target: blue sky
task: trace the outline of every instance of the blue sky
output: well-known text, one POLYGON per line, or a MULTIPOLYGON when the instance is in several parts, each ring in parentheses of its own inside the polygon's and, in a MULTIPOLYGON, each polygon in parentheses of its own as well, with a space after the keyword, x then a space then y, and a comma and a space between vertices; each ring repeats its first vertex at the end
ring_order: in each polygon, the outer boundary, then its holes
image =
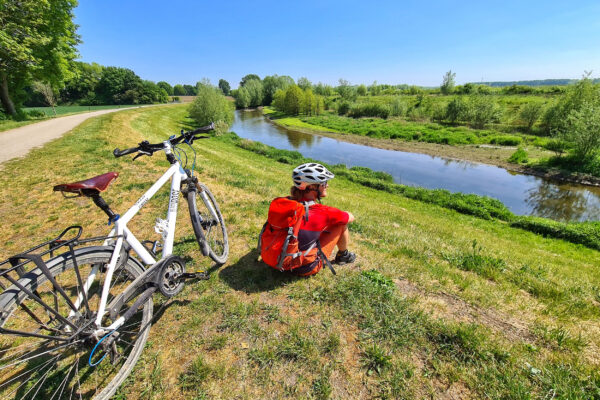
POLYGON ((394 84, 439 85, 445 72, 451 69, 456 75, 456 83, 561 78, 578 78, 586 71, 593 71, 592 77, 600 77, 600 1, 464 1, 305 1, 301 2, 275 1, 229 1, 81 0, 74 13, 83 42, 79 47, 81 61, 131 68, 144 79, 194 84, 205 76, 215 84, 223 77, 235 88, 243 75, 253 73, 260 75, 288 75, 295 79, 304 76, 315 83, 322 82, 335 85, 341 77, 354 84, 378 82, 394 84))

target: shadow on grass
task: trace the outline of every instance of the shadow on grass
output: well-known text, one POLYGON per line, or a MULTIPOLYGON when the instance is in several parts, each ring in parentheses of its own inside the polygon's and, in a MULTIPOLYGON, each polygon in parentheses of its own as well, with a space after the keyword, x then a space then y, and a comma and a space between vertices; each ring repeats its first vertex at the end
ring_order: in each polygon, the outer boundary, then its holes
POLYGON ((295 276, 277 271, 263 263, 258 261, 259 252, 255 249, 242 257, 234 264, 228 266, 219 272, 219 277, 234 290, 243 291, 249 294, 260 292, 269 291, 287 284, 297 279, 295 276))

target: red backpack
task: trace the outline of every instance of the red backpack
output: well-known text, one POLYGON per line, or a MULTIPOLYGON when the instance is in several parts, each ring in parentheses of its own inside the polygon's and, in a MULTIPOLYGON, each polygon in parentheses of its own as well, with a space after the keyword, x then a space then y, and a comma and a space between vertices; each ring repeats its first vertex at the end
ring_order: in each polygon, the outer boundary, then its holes
POLYGON ((269 206, 268 217, 259 236, 258 248, 260 249, 262 260, 268 265, 281 271, 288 271, 313 262, 319 257, 328 265, 335 275, 335 272, 321 249, 318 241, 308 249, 301 253, 298 247, 298 233, 303 220, 308 221, 308 209, 315 202, 299 202, 286 197, 278 197, 273 200, 269 206))

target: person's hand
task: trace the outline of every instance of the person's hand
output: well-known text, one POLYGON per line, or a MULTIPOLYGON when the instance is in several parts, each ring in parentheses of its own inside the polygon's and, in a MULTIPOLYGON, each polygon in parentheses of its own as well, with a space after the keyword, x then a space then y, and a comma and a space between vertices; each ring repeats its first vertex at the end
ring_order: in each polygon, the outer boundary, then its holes
POLYGON ((349 216, 348 223, 349 223, 353 222, 355 218, 354 217, 352 213, 348 212, 347 213, 349 216))

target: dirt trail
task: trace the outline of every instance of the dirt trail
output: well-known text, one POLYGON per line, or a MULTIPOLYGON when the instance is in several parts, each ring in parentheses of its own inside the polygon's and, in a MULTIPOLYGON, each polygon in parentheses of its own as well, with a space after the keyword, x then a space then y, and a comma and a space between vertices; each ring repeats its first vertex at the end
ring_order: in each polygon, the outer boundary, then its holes
POLYGON ((33 148, 39 147, 48 142, 61 136, 89 118, 113 112, 127 110, 135 108, 134 107, 101 110, 60 117, 47 120, 6 131, 0 133, 0 164, 11 159, 24 156, 33 148))

